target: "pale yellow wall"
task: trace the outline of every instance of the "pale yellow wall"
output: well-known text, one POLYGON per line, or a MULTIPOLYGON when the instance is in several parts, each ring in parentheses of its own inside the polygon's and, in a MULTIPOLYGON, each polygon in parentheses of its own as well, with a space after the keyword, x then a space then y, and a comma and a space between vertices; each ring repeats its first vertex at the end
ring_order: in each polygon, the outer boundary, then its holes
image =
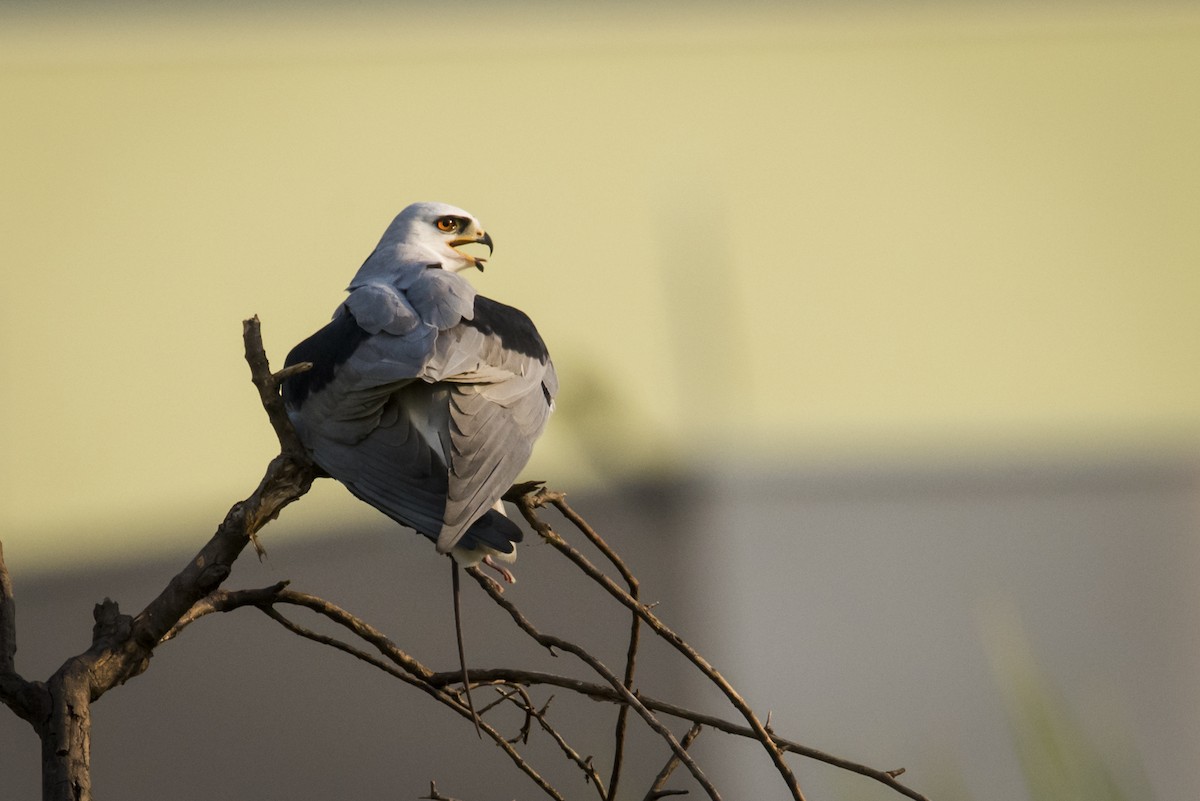
MULTIPOLYGON (((441 199, 475 211, 498 242, 481 290, 530 311, 552 346, 564 383, 559 416, 530 473, 575 487, 628 467, 668 467, 720 454, 742 459, 886 458, 1195 446, 1200 435, 1200 11, 1142 6, 1103 11, 925 11, 904 16, 866 10, 818 15, 775 9, 581 12, 464 7, 442 11, 165 16, 8 15, 0 29, 0 257, 3 261, 0 536, 32 565, 59 556, 106 557, 206 531, 257 482, 273 444, 240 358, 240 320, 258 312, 274 360, 327 319, 343 287, 393 214, 413 199, 441 199), (160 516, 183 515, 182 531, 164 533, 160 516)), ((374 514, 325 486, 301 517, 374 514)))

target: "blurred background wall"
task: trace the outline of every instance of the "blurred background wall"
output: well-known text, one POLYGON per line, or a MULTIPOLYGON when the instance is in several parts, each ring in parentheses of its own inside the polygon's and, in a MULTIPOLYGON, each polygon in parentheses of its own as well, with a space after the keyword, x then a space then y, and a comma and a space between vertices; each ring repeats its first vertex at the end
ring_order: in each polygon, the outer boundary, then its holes
MULTIPOLYGON (((712 648, 757 703, 790 717, 798 738, 884 767, 905 764, 917 789, 946 786, 977 800, 1034 795, 1004 682, 1018 669, 997 655, 1029 652, 1080 727, 1129 760, 1122 780, 1164 799, 1200 796, 1200 644, 1195 636, 1200 422, 1200 227, 1200 14, 1191 5, 826 4, 801 5, 363 4, 343 8, 202 3, 177 13, 145 4, 9 4, 0 9, 0 229, 4 312, 0 322, 0 531, 22 603, 23 658, 36 625, 78 624, 22 668, 34 677, 85 644, 87 603, 161 580, 199 545, 232 502, 253 489, 274 446, 241 362, 240 320, 257 312, 274 360, 329 317, 347 281, 396 211, 415 199, 444 199, 479 215, 498 243, 480 290, 529 311, 550 343, 564 384, 557 414, 527 474, 548 479, 621 528, 607 532, 618 548, 646 548, 642 576, 680 600, 679 623, 712 648), (86 588, 86 603, 58 608, 86 588)), ((268 546, 298 548, 272 581, 376 536, 398 570, 443 572, 412 537, 381 532, 378 516, 326 481, 267 531, 268 546)), ((13 718, 0 723, 0 784, 15 770, 12 742, 32 740, 13 718)), ((726 777, 748 797, 773 797, 736 763, 726 777)), ((132 703, 161 665, 103 705, 132 703)), ((817 776, 832 797, 877 797, 817 776)), ((117 750, 96 766, 124 781, 117 750)), ((305 587, 338 600, 340 585, 305 587)))

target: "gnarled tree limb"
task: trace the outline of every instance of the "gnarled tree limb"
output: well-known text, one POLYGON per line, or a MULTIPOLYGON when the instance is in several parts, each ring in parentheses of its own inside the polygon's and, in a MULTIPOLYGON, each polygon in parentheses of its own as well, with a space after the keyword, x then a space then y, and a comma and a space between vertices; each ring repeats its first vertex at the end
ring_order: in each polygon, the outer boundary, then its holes
MULTIPOLYGON (((229 574, 234 561, 260 528, 278 515, 284 507, 305 494, 318 473, 288 421, 279 394, 280 377, 272 374, 262 345, 258 318, 243 323, 244 353, 261 400, 279 440, 282 452, 271 461, 256 491, 232 507, 210 540, 136 617, 121 614, 115 602, 107 600, 97 606, 93 642, 87 651, 66 660, 41 689, 33 690, 10 669, 0 670, 4 701, 33 725, 42 742, 43 798, 49 801, 85 801, 91 798, 90 773, 90 704, 109 690, 146 670, 155 648, 196 603, 219 587, 229 574)), ((15 642, 15 627, 0 634, 6 643, 0 651, 0 668, 7 668, 15 642)), ((7 593, 6 611, 0 610, 6 620, 11 620, 11 593, 7 593)))
MULTIPOLYGON (((664 787, 676 767, 682 764, 712 800, 721 797, 688 749, 702 726, 760 742, 796 801, 804 801, 795 777, 782 756, 792 752, 867 776, 916 801, 927 799, 895 780, 901 771, 878 771, 784 739, 763 724, 734 688, 697 652, 639 601, 639 582, 614 550, 565 502, 565 495, 530 485, 515 486, 507 495, 537 532, 632 614, 622 676, 612 673, 599 658, 572 641, 541 631, 475 568, 467 570, 519 628, 540 645, 574 654, 602 681, 590 682, 544 673, 508 668, 434 672, 364 621, 324 599, 289 589, 286 582, 255 590, 223 590, 220 586, 248 543, 259 547, 254 534, 290 503, 304 495, 321 472, 308 457, 286 415, 279 390, 282 379, 310 366, 300 364, 272 374, 261 342, 258 319, 244 322, 245 355, 261 402, 280 442, 280 454, 272 460, 254 494, 232 507, 210 540, 136 617, 124 614, 108 599, 96 606, 92 645, 83 653, 67 659, 46 683, 25 681, 15 670, 16 622, 12 585, 0 549, 0 699, 35 728, 42 741, 44 799, 90 800, 90 704, 109 690, 146 670, 155 649, 204 616, 245 607, 256 608, 294 634, 345 652, 422 691, 468 721, 473 717, 465 701, 466 684, 498 684, 503 693, 498 703, 512 703, 526 715, 519 735, 507 740, 485 719, 479 727, 548 798, 565 799, 515 747, 526 742, 535 720, 594 787, 601 801, 613 801, 621 776, 631 709, 668 745, 672 756, 645 793, 647 800, 682 793, 664 787), (737 724, 644 695, 635 687, 636 661, 643 626, 675 647, 724 693, 749 726, 737 724), (618 704, 609 782, 606 789, 590 756, 581 755, 549 718, 548 702, 537 708, 527 687, 540 686, 564 688, 580 696, 618 704), (555 506, 613 565, 629 590, 625 590, 539 518, 537 509, 547 504, 555 506), (280 611, 280 606, 301 606, 332 620, 376 653, 295 624, 280 611), (692 728, 680 742, 658 715, 666 715, 691 722, 692 728)), ((429 798, 447 799, 431 782, 429 798)), ((479 712, 482 718, 496 703, 479 712)))

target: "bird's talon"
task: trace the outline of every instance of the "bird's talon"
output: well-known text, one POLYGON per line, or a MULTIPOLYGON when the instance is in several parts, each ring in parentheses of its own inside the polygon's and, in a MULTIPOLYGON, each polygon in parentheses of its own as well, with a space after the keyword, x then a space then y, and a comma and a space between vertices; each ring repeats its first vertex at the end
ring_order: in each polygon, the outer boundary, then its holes
POLYGON ((486 565, 500 574, 506 583, 511 584, 516 584, 516 579, 513 573, 502 565, 493 560, 491 556, 487 555, 481 560, 482 564, 486 565))

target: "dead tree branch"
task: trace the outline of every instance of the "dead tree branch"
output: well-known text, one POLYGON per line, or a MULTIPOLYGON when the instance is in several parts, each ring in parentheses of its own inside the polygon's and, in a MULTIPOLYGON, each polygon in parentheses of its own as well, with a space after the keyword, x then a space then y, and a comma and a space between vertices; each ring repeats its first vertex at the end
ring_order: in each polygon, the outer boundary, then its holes
MULTIPOLYGON (((170 634, 173 639, 189 624, 209 614, 250 607, 259 609, 271 619, 296 635, 344 652, 420 690, 466 719, 471 721, 473 717, 463 694, 449 691, 453 684, 461 679, 461 674, 456 674, 454 680, 434 682, 436 674, 397 646, 379 630, 329 601, 314 596, 285 589, 286 581, 267 588, 235 591, 219 590, 197 603, 170 634), (376 656, 343 641, 296 624, 274 607, 281 604, 302 607, 323 616, 374 648, 381 656, 376 656)), ((481 730, 500 747, 519 769, 550 797, 556 799, 565 798, 497 730, 481 721, 481 730)))
POLYGON ((548 722, 547 713, 555 696, 551 695, 540 708, 535 708, 527 693, 512 693, 505 696, 530 718, 537 721, 539 725, 552 739, 568 759, 574 763, 598 792, 601 801, 607 798, 603 781, 598 774, 590 757, 584 757, 568 743, 565 737, 553 726, 548 722))
POLYGON ((260 484, 250 496, 232 507, 209 541, 135 618, 121 613, 116 603, 107 599, 95 609, 96 624, 90 649, 69 659, 43 684, 29 685, 8 667, 16 647, 10 588, 5 580, 0 678, 0 690, 7 704, 32 724, 42 742, 43 799, 85 801, 91 798, 90 761, 90 705, 106 692, 147 670, 154 649, 197 603, 218 588, 230 572, 232 564, 260 528, 308 490, 317 473, 286 418, 279 392, 280 376, 272 374, 262 345, 258 319, 244 322, 243 333, 246 358, 261 399, 280 442, 281 453, 270 462, 260 484))
MULTIPOLYGON (((667 795, 678 794, 678 791, 669 791, 664 789, 667 782, 679 763, 677 756, 673 754, 656 777, 646 795, 644 801, 654 801, 667 795)), ((688 749, 698 736, 702 728, 699 723, 694 723, 681 741, 681 745, 684 749, 688 749)))
MULTIPOLYGON (((185 619, 190 622, 212 612, 226 612, 245 607, 267 610, 277 604, 300 606, 320 614, 376 649, 383 660, 351 645, 297 626, 281 614, 269 615, 274 620, 298 635, 342 651, 428 693, 457 685, 462 680, 459 669, 435 672, 399 648, 378 630, 340 607, 321 598, 284 589, 280 583, 263 589, 230 591, 220 589, 201 601, 185 619)), ((515 668, 476 668, 468 671, 472 685, 496 684, 516 688, 540 686, 556 687, 593 700, 625 705, 625 696, 610 683, 600 684, 561 675, 515 668)), ((926 797, 896 780, 903 770, 880 770, 795 742, 772 732, 772 739, 780 750, 855 773, 881 783, 913 801, 928 801, 926 797)), ((640 693, 636 696, 647 709, 731 735, 756 740, 756 733, 748 727, 640 693)), ((433 695, 437 700, 453 707, 455 712, 469 720, 469 712, 455 694, 448 697, 433 695)), ((527 695, 518 706, 522 709, 535 707, 527 695)), ((549 725, 544 705, 539 725, 549 725)), ((494 704, 480 709, 481 719, 494 704)), ((679 745, 685 749, 690 745, 684 738, 679 745)), ((171 635, 178 634, 182 624, 171 635)))
MULTIPOLYGON (((304 495, 321 472, 310 460, 289 421, 279 392, 282 379, 310 366, 300 364, 273 374, 262 346, 258 319, 244 321, 245 356, 260 399, 280 443, 280 454, 271 461, 257 489, 245 500, 234 505, 208 542, 136 617, 124 614, 108 599, 96 605, 92 645, 83 653, 67 659, 46 683, 26 681, 16 670, 17 627, 13 589, 0 547, 0 700, 34 727, 42 742, 43 798, 58 801, 90 800, 90 704, 116 686, 145 671, 157 646, 177 637, 201 618, 242 608, 256 609, 295 635, 341 651, 421 691, 466 720, 476 719, 465 698, 469 686, 499 684, 501 699, 478 712, 479 727, 549 799, 566 798, 516 748, 528 743, 534 721, 595 789, 600 801, 614 801, 624 770, 631 710, 669 747, 671 757, 648 785, 646 800, 684 793, 665 786, 681 764, 711 800, 720 794, 689 751, 702 726, 760 743, 795 801, 805 801, 794 774, 782 757, 790 752, 869 777, 916 801, 928 801, 896 780, 901 771, 879 771, 781 738, 758 718, 749 705, 719 672, 640 601, 638 580, 612 547, 556 492, 531 484, 515 486, 505 498, 516 503, 528 523, 573 565, 631 613, 622 675, 611 671, 600 658, 570 640, 542 631, 475 567, 467 571, 522 632, 543 647, 572 654, 596 675, 598 683, 514 668, 434 671, 400 648, 376 628, 327 600, 289 589, 286 581, 260 589, 226 590, 220 587, 248 543, 262 553, 255 534, 287 505, 304 495), (670 644, 717 686, 745 721, 745 726, 646 696, 634 684, 643 627, 670 644), (551 719, 549 699, 537 707, 528 687, 557 687, 579 696, 618 705, 607 788, 591 758, 580 753, 551 719), (551 504, 613 565, 625 590, 539 517, 538 509, 551 504), (300 626, 282 612, 287 606, 306 608, 339 626, 347 641, 300 626), (525 715, 519 734, 508 740, 484 717, 499 704, 512 704, 525 715), (663 715, 692 723, 680 741, 662 719, 663 715)), ((431 782, 429 798, 452 801, 431 782)))
POLYGON ((701 768, 681 746, 674 736, 640 700, 598 659, 576 644, 555 636, 542 633, 511 603, 503 595, 491 580, 476 568, 468 568, 467 571, 491 597, 493 601, 508 613, 518 627, 543 647, 565 651, 576 656, 610 684, 624 702, 632 707, 643 719, 670 747, 713 801, 717 801, 721 797, 701 768))
POLYGON ((553 504, 569 518, 581 519, 566 505, 564 493, 541 489, 523 495, 515 500, 527 522, 548 542, 611 595, 649 625, 654 632, 686 657, 716 686, 720 689, 749 724, 751 729, 774 763, 795 801, 805 801, 794 774, 783 758, 771 735, 747 703, 725 678, 692 647, 654 615, 650 610, 599 570, 581 553, 571 546, 546 523, 538 517, 536 510, 547 503, 553 504))
MULTIPOLYGON (((586 521, 563 503, 557 507, 615 567, 628 587, 629 596, 639 602, 639 582, 617 553, 599 535, 586 521)), ((623 705, 619 708, 614 733, 614 755, 609 784, 608 801, 615 801, 622 768, 628 720, 629 706, 623 705)), ((630 631, 626 655, 626 664, 623 683, 628 690, 633 690, 637 654, 640 642, 641 617, 634 611, 631 615, 630 631)), ((686 750, 688 743, 681 741, 681 746, 686 750)), ((674 764, 678 764, 677 756, 674 764)))

